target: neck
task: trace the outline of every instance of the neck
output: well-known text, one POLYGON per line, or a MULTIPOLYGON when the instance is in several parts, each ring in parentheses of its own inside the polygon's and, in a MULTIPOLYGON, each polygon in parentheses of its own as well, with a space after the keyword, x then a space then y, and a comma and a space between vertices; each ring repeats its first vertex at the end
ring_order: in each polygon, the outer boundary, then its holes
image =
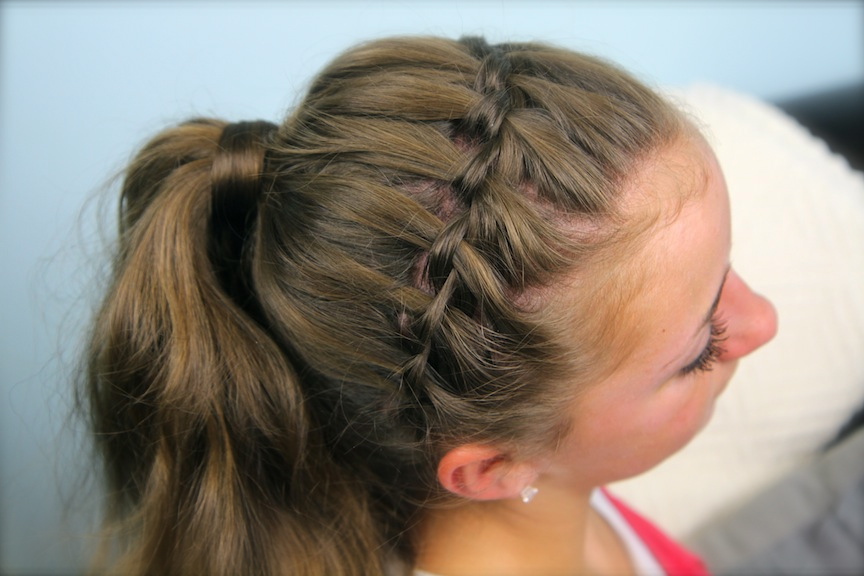
POLYGON ((528 573, 558 576, 592 573, 596 551, 588 550, 597 539, 597 518, 590 506, 590 491, 557 491, 551 487, 545 487, 529 505, 518 500, 472 501, 455 508, 431 510, 420 527, 417 568, 440 575, 470 574, 480 576, 523 576, 528 573))

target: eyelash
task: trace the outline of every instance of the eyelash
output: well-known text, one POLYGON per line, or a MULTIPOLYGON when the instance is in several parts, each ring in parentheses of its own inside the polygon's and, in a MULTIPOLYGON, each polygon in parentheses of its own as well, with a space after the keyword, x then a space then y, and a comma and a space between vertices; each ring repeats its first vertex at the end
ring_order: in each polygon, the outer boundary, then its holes
POLYGON ((698 358, 682 369, 682 374, 686 375, 698 372, 707 372, 712 370, 717 360, 725 351, 722 344, 726 339, 726 323, 715 317, 711 320, 710 336, 708 343, 701 353, 698 358))

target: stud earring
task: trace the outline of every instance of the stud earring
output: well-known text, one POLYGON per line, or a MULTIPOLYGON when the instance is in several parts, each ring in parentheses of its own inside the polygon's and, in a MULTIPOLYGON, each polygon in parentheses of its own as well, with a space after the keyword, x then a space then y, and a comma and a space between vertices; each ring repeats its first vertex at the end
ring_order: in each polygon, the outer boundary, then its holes
POLYGON ((523 503, 527 504, 532 501, 539 491, 539 489, 530 484, 521 489, 520 496, 523 503))

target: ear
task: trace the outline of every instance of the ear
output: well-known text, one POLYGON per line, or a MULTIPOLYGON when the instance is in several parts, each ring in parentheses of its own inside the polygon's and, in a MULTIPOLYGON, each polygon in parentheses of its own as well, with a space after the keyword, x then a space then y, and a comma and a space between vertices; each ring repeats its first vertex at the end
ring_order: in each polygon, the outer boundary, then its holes
POLYGON ((438 467, 438 480, 450 492, 464 498, 475 500, 497 500, 519 497, 521 490, 536 479, 538 474, 534 467, 525 463, 514 463, 504 452, 488 446, 478 445, 465 445, 450 450, 442 459, 438 467))

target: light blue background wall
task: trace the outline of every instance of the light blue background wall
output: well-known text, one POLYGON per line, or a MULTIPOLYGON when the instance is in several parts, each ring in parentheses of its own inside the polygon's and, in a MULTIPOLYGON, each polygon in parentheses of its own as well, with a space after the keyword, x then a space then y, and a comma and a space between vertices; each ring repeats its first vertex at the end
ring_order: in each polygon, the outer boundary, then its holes
POLYGON ((94 497, 78 490, 74 482, 89 465, 77 445, 76 427, 66 420, 69 409, 68 375, 88 307, 84 285, 99 259, 94 210, 78 211, 146 136, 164 124, 194 114, 220 115, 230 119, 278 118, 304 88, 311 75, 340 50, 357 41, 387 34, 426 33, 453 36, 482 33, 492 40, 540 39, 608 56, 655 84, 682 86, 694 82, 711 82, 769 99, 794 96, 864 79, 864 11, 860 2, 582 2, 450 1, 428 2, 322 2, 89 2, 3 2, 0 8, 0 364, 0 573, 13 575, 73 572, 83 540, 78 530, 94 497), (74 507, 64 521, 62 492, 74 507))

